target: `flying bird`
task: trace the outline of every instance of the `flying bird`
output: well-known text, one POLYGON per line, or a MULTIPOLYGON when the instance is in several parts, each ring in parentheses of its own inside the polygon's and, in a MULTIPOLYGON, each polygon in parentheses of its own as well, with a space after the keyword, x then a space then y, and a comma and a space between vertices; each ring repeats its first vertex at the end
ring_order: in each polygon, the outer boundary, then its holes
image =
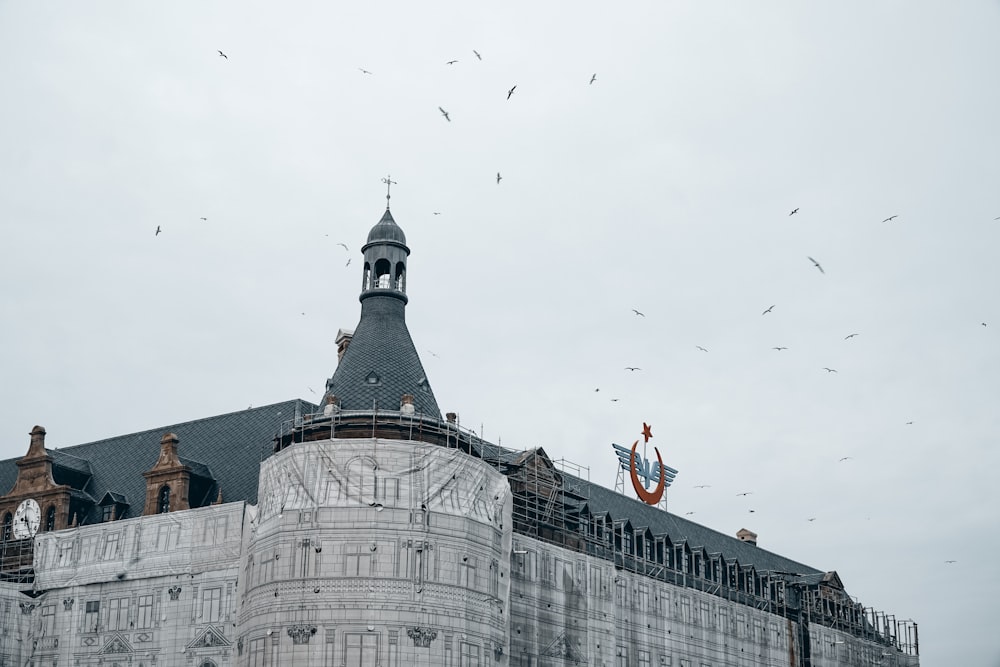
POLYGON ((207 221, 207 217, 200 217, 200 220, 205 221, 207 221))
POLYGON ((984 327, 987 327, 987 323, 983 322, 980 324, 984 327))
POLYGON ((612 402, 618 402, 621 400, 618 398, 613 398, 609 400, 612 402))
POLYGON ((591 85, 596 81, 596 73, 594 73, 591 78, 589 82, 591 85))
POLYGON ((482 59, 482 58, 478 51, 474 50, 473 51, 473 52, 477 58, 477 59, 481 61, 482 59))
POLYGON ((641 368, 637 367, 626 367, 623 369, 630 371, 634 371, 641 370, 641 368))
POLYGON ((502 179, 500 172, 497 172, 496 179, 496 183, 499 184, 502 179))
POLYGON ((892 221, 893 220, 899 216, 897 215, 893 215, 887 218, 882 221, 883 223, 892 221))
POLYGON ((751 513, 755 513, 755 510, 753 509, 749 509, 748 512, 751 513))
POLYGON ((750 495, 754 492, 745 492, 736 494, 738 496, 745 496, 750 495))
POLYGON ((161 229, 159 225, 158 225, 155 232, 154 236, 158 236, 161 232, 161 229))
POLYGON ((598 392, 601 390, 599 388, 594 388, 596 389, 593 391, 598 392))
POLYGON ((696 348, 704 352, 708 352, 708 350, 702 346, 696 345, 696 348))
POLYGON ((955 560, 946 560, 945 563, 948 564, 952 564, 958 562, 955 560))
POLYGON ((772 347, 771 349, 779 351, 786 350, 789 348, 785 347, 779 346, 777 347, 772 347))
POLYGON ((507 96, 507 98, 505 99, 509 100, 517 86, 515 85, 508 91, 507 96))
POLYGON ((441 107, 439 105, 439 110, 444 117, 445 117, 448 122, 450 122, 450 117, 447 111, 446 111, 441 107))
POLYGON ((796 214, 799 210, 799 208, 797 207, 790 212, 789 216, 796 214))
POLYGON ((342 242, 339 242, 335 245, 338 245, 342 247, 347 251, 349 252, 349 249, 347 245, 342 242))
POLYGON ((433 212, 433 215, 441 215, 441 212, 433 212))
POLYGON ((858 333, 853 333, 846 336, 845 336, 844 340, 848 340, 859 335, 858 333))
POLYGON ((909 421, 904 424, 906 425, 911 425, 915 422, 911 421, 909 421))
POLYGON ((347 261, 346 265, 345 263, 345 268, 349 266, 351 262, 351 258, 350 257, 347 261))
POLYGON ((806 256, 808 260, 809 259, 820 272, 825 274, 825 272, 822 267, 816 260, 811 257, 806 256))
POLYGON ((446 62, 447 65, 452 65, 460 61, 456 60, 451 60, 446 62))
POLYGON ((692 511, 690 511, 685 513, 685 516, 693 515, 696 512, 692 511))
POLYGON ((853 457, 847 456, 840 458, 838 462, 842 462, 850 460, 852 460, 852 458, 853 457))
POLYGON ((698 489, 703 488, 709 488, 712 486, 710 485, 698 485, 693 487, 694 488, 698 489))
POLYGON ((776 305, 771 305, 771 306, 766 309, 766 310, 762 312, 762 315, 765 315, 771 312, 775 306, 776 305))
POLYGON ((314 394, 316 393, 314 389, 310 387, 307 386, 307 388, 310 392, 314 394))
POLYGON ((811 517, 813 518, 808 518, 807 521, 812 522, 816 520, 816 517, 811 517))
POLYGON ((641 312, 635 309, 632 309, 632 310, 636 316, 638 316, 645 317, 644 313, 641 312))
POLYGON ((823 369, 827 371, 829 373, 837 373, 837 370, 832 368, 824 367, 823 369))
POLYGON ((372 74, 372 72, 360 67, 358 68, 363 74, 370 75, 372 74))
POLYGON ((224 58, 228 60, 228 56, 220 50, 218 50, 218 52, 219 56, 224 58))

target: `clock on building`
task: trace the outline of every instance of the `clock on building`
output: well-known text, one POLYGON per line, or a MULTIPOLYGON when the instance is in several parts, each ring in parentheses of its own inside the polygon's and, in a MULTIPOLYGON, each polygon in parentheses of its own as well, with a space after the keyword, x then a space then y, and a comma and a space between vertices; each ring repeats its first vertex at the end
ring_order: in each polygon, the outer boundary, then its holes
POLYGON ((37 532, 40 526, 41 516, 40 508, 37 502, 32 499, 28 499, 21 502, 14 515, 13 522, 13 534, 16 539, 25 539, 33 537, 37 532))

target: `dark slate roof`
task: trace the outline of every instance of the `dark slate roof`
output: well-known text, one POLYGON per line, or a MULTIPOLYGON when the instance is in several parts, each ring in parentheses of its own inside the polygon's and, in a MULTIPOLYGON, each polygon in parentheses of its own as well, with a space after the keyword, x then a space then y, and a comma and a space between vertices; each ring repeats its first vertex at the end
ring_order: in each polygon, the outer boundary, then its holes
POLYGON ((608 512, 615 521, 629 519, 633 525, 648 526, 654 535, 668 534, 674 542, 686 540, 691 548, 703 547, 710 553, 720 553, 728 560, 737 559, 741 565, 753 565, 758 572, 767 571, 803 574, 816 574, 822 572, 814 568, 698 524, 596 484, 566 474, 568 485, 579 488, 578 493, 587 498, 587 502, 593 514, 608 512))
POLYGON ((81 475, 88 476, 92 476, 92 469, 88 461, 69 454, 61 450, 50 450, 47 452, 52 459, 54 465, 71 470, 81 475))
POLYGON ((389 210, 387 209, 380 220, 369 232, 366 245, 374 242, 387 241, 391 241, 405 245, 406 241, 405 235, 401 228, 396 224, 389 210))
MULTIPOLYGON (((225 501, 245 500, 256 504, 260 461, 272 454, 272 440, 283 423, 304 413, 315 412, 318 407, 301 399, 285 402, 158 428, 79 445, 49 450, 49 454, 61 463, 72 458, 88 462, 93 475, 83 490, 91 502, 109 492, 124 498, 129 505, 125 518, 142 515, 145 502, 145 479, 142 474, 152 468, 159 456, 161 437, 169 431, 179 437, 178 452, 197 475, 215 479, 225 501)), ((0 489, 5 493, 10 491, 17 477, 16 459, 0 460, 0 489)), ((99 520, 96 507, 90 521, 99 520)))
POLYGON ((373 409, 398 411, 403 394, 413 394, 415 412, 441 419, 441 413, 405 322, 405 302, 393 296, 368 295, 362 301, 361 317, 351 341, 333 376, 327 383, 326 395, 336 395, 340 400, 342 410, 369 411, 373 409))
POLYGON ((189 468, 190 468, 190 474, 209 480, 215 479, 214 475, 209 467, 203 463, 179 456, 178 458, 181 463, 189 468))

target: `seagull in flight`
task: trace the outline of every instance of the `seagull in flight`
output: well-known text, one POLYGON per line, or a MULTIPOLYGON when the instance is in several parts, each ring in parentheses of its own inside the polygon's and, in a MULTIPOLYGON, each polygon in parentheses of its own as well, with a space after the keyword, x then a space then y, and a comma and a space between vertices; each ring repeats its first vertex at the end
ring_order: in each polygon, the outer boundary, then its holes
POLYGON ((446 62, 447 65, 452 65, 460 61, 456 60, 451 60, 446 62))
POLYGON ((482 59, 482 58, 478 51, 474 50, 473 51, 474 55, 478 58, 477 59, 481 61, 482 59))
POLYGON ((339 242, 335 245, 338 245, 342 247, 347 251, 349 252, 349 249, 347 245, 342 242, 339 242))
POLYGON ((694 488, 698 489, 703 488, 709 488, 712 486, 710 485, 698 485, 693 487, 694 488))
POLYGON ((641 370, 641 368, 637 367, 625 367, 624 370, 633 371, 641 370))
POLYGON ((618 402, 621 400, 618 398, 613 398, 609 400, 612 402, 618 402))
POLYGON ((228 56, 220 50, 218 50, 218 52, 219 56, 224 58, 228 60, 228 56))
POLYGON ((704 352, 708 352, 709 351, 705 348, 699 345, 696 345, 696 348, 704 352))
POLYGON ((205 221, 207 221, 207 217, 200 217, 200 220, 205 221))
POLYGON ((347 261, 346 265, 345 263, 345 268, 349 267, 351 262, 351 258, 350 257, 347 261))
POLYGON ((449 113, 439 106, 439 110, 444 117, 445 117, 448 122, 451 122, 450 119, 449 113))
POLYGON ((816 520, 816 517, 810 517, 812 518, 808 518, 807 521, 812 522, 816 520))
POLYGON ((953 564, 957 562, 956 560, 946 560, 945 563, 948 564, 953 564))
POLYGON ((808 260, 809 259, 820 272, 825 274, 825 272, 822 267, 816 260, 811 257, 806 256, 808 260))
POLYGON ((502 179, 500 172, 497 172, 496 179, 496 183, 499 184, 502 179))
POLYGON ((892 221, 893 220, 899 216, 897 215, 893 215, 887 218, 882 221, 883 223, 892 221))
POLYGON ((766 310, 762 312, 762 315, 765 315, 771 312, 775 306, 776 305, 771 305, 771 306, 766 309, 766 310))
POLYGON ((438 212, 436 211, 431 214, 435 215, 441 215, 441 212, 438 212))
POLYGON ((853 457, 847 456, 840 458, 838 462, 842 462, 850 460, 852 460, 852 458, 853 457))
POLYGON ((853 333, 846 336, 845 336, 844 340, 848 340, 859 335, 858 333, 853 333))
POLYGON ((835 373, 839 372, 835 369, 824 367, 823 369, 827 371, 829 373, 835 373))
POLYGON ((633 313, 637 316, 645 317, 644 313, 641 312, 635 309, 632 309, 633 313))
POLYGON ((307 388, 310 392, 314 394, 316 393, 314 389, 310 387, 307 386, 307 388))
POLYGON ((797 207, 791 211, 789 215, 790 216, 796 214, 799 210, 799 208, 797 207))
POLYGON ((779 351, 785 350, 789 349, 787 347, 779 346, 777 347, 772 347, 771 349, 779 351))
POLYGON ((596 81, 596 73, 594 73, 591 78, 589 82, 591 85, 596 81))
POLYGON ((696 512, 692 511, 690 511, 685 513, 685 516, 693 515, 696 512))
POLYGON ((911 425, 915 423, 913 421, 909 421, 904 424, 906 425, 911 425))
POLYGON ((372 74, 372 72, 360 67, 357 69, 363 73, 363 74, 370 75, 372 74))
POLYGON ((508 91, 506 100, 509 100, 515 90, 517 86, 515 85, 508 91))
POLYGON ((754 492, 745 492, 736 494, 738 496, 745 496, 750 495, 754 492))
POLYGON ((161 227, 158 225, 155 232, 154 236, 158 236, 161 232, 161 227))

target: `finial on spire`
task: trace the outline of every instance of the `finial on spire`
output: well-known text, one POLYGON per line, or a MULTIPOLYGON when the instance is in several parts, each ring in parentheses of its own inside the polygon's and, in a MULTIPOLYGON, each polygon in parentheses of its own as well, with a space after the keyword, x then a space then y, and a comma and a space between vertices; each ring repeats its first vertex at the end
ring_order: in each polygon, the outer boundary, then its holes
POLYGON ((396 184, 398 183, 392 180, 390 175, 380 180, 387 185, 387 193, 386 197, 387 201, 387 210, 389 210, 390 190, 392 184, 396 184))

